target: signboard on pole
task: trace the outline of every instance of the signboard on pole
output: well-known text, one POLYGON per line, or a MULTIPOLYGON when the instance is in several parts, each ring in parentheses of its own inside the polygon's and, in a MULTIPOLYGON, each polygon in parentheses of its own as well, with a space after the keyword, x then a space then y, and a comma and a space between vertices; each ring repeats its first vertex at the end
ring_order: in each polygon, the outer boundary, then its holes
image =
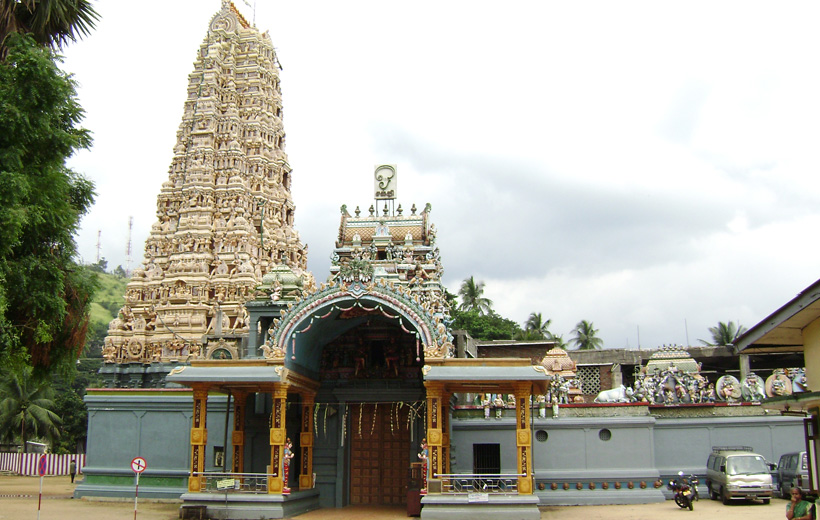
POLYGON ((39 457, 37 469, 40 480, 39 484, 38 505, 38 509, 37 516, 38 520, 40 519, 40 514, 42 499, 43 478, 46 473, 47 465, 47 458, 45 454, 44 454, 39 457))
POLYGON ((396 165, 379 165, 375 166, 374 181, 375 200, 392 200, 397 198, 397 170, 396 165))
POLYGON ((145 459, 141 457, 135 457, 131 462, 131 470, 138 474, 143 472, 147 468, 147 463, 145 459))
POLYGON ((141 457, 135 457, 131 462, 131 468, 135 475, 135 490, 134 513, 134 519, 136 520, 137 516, 137 503, 139 481, 139 477, 142 472, 146 469, 147 465, 145 458, 141 457))

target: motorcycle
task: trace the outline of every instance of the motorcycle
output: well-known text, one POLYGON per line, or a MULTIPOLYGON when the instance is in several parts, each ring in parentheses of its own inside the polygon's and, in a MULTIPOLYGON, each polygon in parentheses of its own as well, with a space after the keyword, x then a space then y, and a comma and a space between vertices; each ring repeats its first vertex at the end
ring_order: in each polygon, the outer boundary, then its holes
POLYGON ((693 509, 693 502, 700 499, 697 489, 699 481, 697 477, 692 475, 688 478, 684 477, 684 473, 682 471, 678 473, 678 479, 669 480, 668 489, 674 493, 674 499, 676 504, 682 508, 688 508, 691 512, 693 509))

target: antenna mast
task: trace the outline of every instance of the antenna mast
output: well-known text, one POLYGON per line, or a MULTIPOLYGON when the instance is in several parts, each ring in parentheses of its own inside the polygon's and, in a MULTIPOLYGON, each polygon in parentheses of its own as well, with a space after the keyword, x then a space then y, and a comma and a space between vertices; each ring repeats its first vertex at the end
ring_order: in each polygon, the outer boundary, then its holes
POLYGON ((133 216, 129 216, 128 223, 128 229, 126 251, 126 274, 130 276, 131 269, 132 241, 132 236, 133 216))
POLYGON ((96 263, 99 264, 101 257, 100 253, 101 251, 101 230, 98 230, 98 234, 96 248, 96 263))

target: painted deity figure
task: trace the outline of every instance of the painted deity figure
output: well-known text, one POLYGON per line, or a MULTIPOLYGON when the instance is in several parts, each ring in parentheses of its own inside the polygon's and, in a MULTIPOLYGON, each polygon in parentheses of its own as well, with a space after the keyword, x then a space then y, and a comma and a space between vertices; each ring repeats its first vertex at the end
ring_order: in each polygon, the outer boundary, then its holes
POLYGON ((539 418, 546 418, 546 395, 538 395, 536 398, 536 403, 538 404, 539 418))
POLYGON ((294 455, 292 448, 292 443, 290 438, 288 437, 284 446, 283 465, 283 482, 284 480, 283 494, 289 494, 291 490, 290 491, 289 484, 289 478, 290 462, 294 455))
POLYGON ((496 419, 501 419, 503 410, 505 406, 505 403, 501 395, 502 394, 497 394, 493 402, 495 409, 495 415, 496 419))
POLYGON ((427 494, 427 486, 428 464, 428 447, 426 437, 421 439, 420 451, 418 456, 422 463, 421 487, 420 494, 425 495, 427 494))

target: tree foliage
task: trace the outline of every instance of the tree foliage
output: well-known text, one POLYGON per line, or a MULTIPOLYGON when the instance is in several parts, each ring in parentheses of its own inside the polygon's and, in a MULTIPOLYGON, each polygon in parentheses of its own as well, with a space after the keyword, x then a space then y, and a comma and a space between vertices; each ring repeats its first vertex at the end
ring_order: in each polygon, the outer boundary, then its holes
POLYGON ((486 314, 481 314, 476 308, 468 311, 453 311, 453 320, 452 328, 466 330, 473 338, 481 340, 507 340, 511 339, 521 330, 518 324, 514 321, 503 317, 493 312, 486 314))
POLYGON ((53 446, 60 437, 59 425, 62 423, 60 417, 54 412, 56 405, 53 399, 53 391, 48 382, 42 379, 34 378, 31 367, 24 367, 18 372, 11 370, 6 370, 0 383, 0 438, 7 441, 19 441, 27 452, 27 441, 33 439, 48 440, 53 446))
POLYGON ((39 44, 53 48, 60 47, 90 33, 99 17, 89 0, 0 0, 0 57, 5 55, 4 41, 7 35, 15 33, 29 34, 39 44))
POLYGON ((551 323, 550 319, 544 321, 541 313, 532 312, 526 322, 523 330, 516 334, 515 339, 520 340, 547 340, 552 339, 552 333, 548 330, 551 323))
POLYGON ((484 281, 476 282, 473 276, 464 280, 459 290, 459 295, 462 300, 459 310, 464 311, 470 311, 475 310, 481 315, 487 315, 492 314, 492 306, 493 302, 490 299, 483 296, 485 286, 484 281))
POLYGON ((93 184, 65 166, 65 160, 78 150, 90 146, 89 132, 77 126, 84 114, 76 100, 75 83, 57 67, 57 59, 51 51, 38 45, 33 37, 14 33, 5 38, 8 56, 0 64, 0 158, 0 262, 0 361, 12 362, 18 367, 26 360, 39 372, 72 363, 85 343, 88 307, 96 285, 92 274, 74 261, 76 246, 74 239, 81 216, 87 212, 93 201, 93 184))
POLYGON ((708 329, 712 337, 712 343, 702 339, 697 340, 705 345, 710 346, 723 346, 733 344, 735 344, 738 337, 745 333, 747 329, 741 325, 730 321, 727 323, 719 322, 717 326, 708 329))
POLYGON ((603 344, 603 340, 601 338, 597 337, 598 329, 594 329, 593 323, 586 320, 581 320, 572 331, 572 338, 570 341, 575 345, 578 350, 593 350, 602 348, 603 344))

